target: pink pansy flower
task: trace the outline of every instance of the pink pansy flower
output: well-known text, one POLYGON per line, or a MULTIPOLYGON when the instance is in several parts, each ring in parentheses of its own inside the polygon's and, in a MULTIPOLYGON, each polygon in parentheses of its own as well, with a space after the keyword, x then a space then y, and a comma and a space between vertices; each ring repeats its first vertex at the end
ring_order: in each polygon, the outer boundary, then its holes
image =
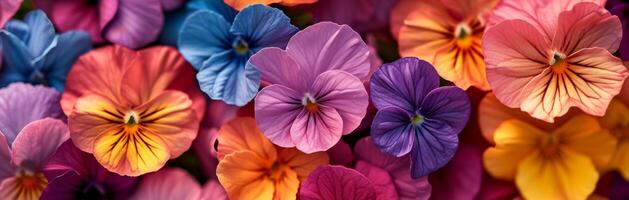
POLYGON ((82 30, 90 33, 93 43, 101 43, 107 41, 114 43, 119 44, 128 48, 140 48, 152 42, 158 38, 160 32, 164 22, 164 17, 163 10, 171 10, 176 8, 184 1, 180 0, 71 0, 33 0, 34 4, 39 8, 45 11, 59 31, 63 32, 71 30, 82 30))
POLYGON ((19 8, 22 2, 22 0, 2 0, 4 1, 0 1, 0 28, 4 27, 5 23, 9 21, 17 11, 19 8))
POLYGON ((603 116, 612 97, 618 94, 625 78, 629 75, 621 60, 611 54, 618 49, 622 31, 619 19, 608 12, 601 5, 583 0, 531 1, 505 0, 496 8, 482 42, 487 68, 487 78, 498 99, 508 107, 519 108, 534 117, 552 123, 555 117, 564 115, 571 107, 575 106, 592 115, 603 116))
POLYGON ((38 199, 47 185, 48 181, 43 173, 44 166, 63 142, 69 139, 69 132, 68 128, 63 121, 50 118, 47 118, 31 122, 23 128, 12 142, 8 141, 4 134, 0 134, 0 199, 9 199, 34 200, 38 199))
POLYGON ((301 185, 299 190, 298 199, 303 200, 382 200, 386 200, 378 198, 376 190, 372 182, 359 172, 355 170, 340 166, 328 165, 321 166, 311 172, 307 179, 301 185))
POLYGON ((356 164, 355 169, 367 177, 373 183, 379 199, 388 199, 411 200, 428 199, 431 195, 431 186, 428 181, 427 177, 422 177, 418 179, 413 179, 410 175, 410 161, 409 156, 397 157, 388 155, 381 152, 375 145, 369 136, 358 141, 354 147, 358 160, 356 164))
POLYGON ((274 144, 284 147, 295 147, 301 151, 308 153, 327 150, 339 141, 340 137, 356 129, 365 115, 368 104, 368 95, 361 81, 366 80, 370 68, 369 49, 358 34, 346 25, 340 25, 329 22, 323 22, 311 26, 295 34, 290 40, 285 50, 277 48, 267 48, 263 49, 250 58, 249 62, 259 70, 263 85, 269 85, 260 91, 255 100, 255 113, 257 124, 262 131, 274 144))
POLYGON ((157 172, 146 175, 142 180, 131 200, 141 200, 145 199, 149 200, 169 200, 173 199, 190 200, 228 200, 227 196, 224 190, 216 180, 210 180, 202 187, 193 177, 183 170, 178 168, 172 168, 168 169, 163 169, 157 172))

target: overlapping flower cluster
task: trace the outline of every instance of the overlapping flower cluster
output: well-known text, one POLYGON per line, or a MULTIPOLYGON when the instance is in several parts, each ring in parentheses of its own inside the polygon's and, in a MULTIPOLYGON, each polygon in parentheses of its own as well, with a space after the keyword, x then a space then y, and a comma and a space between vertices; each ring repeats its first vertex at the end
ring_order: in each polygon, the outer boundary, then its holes
POLYGON ((625 81, 629 73, 623 59, 628 59, 627 23, 629 4, 619 0, 288 0, 30 0, 0 0, 0 39, 1 43, 0 94, 0 199, 142 199, 325 200, 462 199, 550 199, 629 198, 629 82, 625 81))

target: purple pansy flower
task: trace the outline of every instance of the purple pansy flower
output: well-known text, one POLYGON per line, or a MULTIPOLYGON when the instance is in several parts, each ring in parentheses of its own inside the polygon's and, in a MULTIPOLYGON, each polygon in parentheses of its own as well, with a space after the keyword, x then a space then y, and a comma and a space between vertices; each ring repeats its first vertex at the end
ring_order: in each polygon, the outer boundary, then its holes
POLYGON ((298 195, 298 199, 305 200, 376 200, 377 198, 376 190, 372 182, 363 175, 355 170, 340 166, 326 165, 325 166, 321 166, 311 172, 307 179, 301 184, 298 195))
POLYGON ((624 60, 629 60, 629 2, 622 0, 609 0, 606 4, 606 8, 609 9, 612 14, 618 16, 621 22, 623 30, 622 33, 622 37, 618 51, 620 58, 624 60))
POLYGON ((34 86, 29 84, 19 83, 14 83, 0 90, 0 130, 10 144, 13 141, 24 126, 33 121, 48 117, 60 119, 65 119, 65 115, 63 113, 59 102, 60 100, 60 95, 55 89, 42 86, 34 86))
POLYGON ((57 152, 50 160, 46 166, 44 172, 49 181, 48 185, 43 192, 41 199, 44 200, 85 199, 128 199, 136 182, 134 177, 121 176, 110 172, 100 165, 93 156, 80 150, 69 140, 62 144, 59 148, 57 152))
POLYGON ((409 156, 397 157, 388 155, 381 152, 374 144, 370 136, 359 140, 354 147, 358 160, 356 164, 355 169, 366 176, 375 185, 378 196, 387 199, 411 200, 428 199, 431 195, 431 187, 426 176, 419 179, 413 179, 410 175, 410 161, 409 156))
POLYGON ((38 199, 42 193, 48 182, 43 173, 44 166, 56 151, 61 144, 69 139, 69 130, 65 123, 61 120, 49 118, 45 118, 31 122, 22 129, 13 141, 9 141, 4 134, 0 134, 0 199, 20 199, 31 200, 38 199))
POLYGON ((260 91, 255 99, 255 113, 257 125, 261 130, 273 143, 282 147, 295 147, 301 151, 308 153, 327 150, 336 144, 340 139, 342 135, 348 134, 356 129, 365 115, 368 104, 368 95, 362 83, 367 77, 370 67, 368 46, 362 41, 361 37, 348 26, 327 22, 323 22, 311 26, 297 33, 290 39, 285 50, 271 47, 263 49, 250 58, 248 65, 253 64, 260 72, 263 85, 269 85, 260 91))
POLYGON ((465 126, 470 114, 470 102, 466 92, 456 87, 439 87, 439 77, 433 66, 427 62, 414 58, 402 58, 390 64, 384 64, 373 75, 370 82, 371 98, 374 105, 378 110, 372 124, 371 133, 374 143, 385 153, 399 157, 410 154, 411 160, 411 177, 416 178, 425 176, 446 164, 452 157, 456 151, 458 143, 458 134, 465 126))

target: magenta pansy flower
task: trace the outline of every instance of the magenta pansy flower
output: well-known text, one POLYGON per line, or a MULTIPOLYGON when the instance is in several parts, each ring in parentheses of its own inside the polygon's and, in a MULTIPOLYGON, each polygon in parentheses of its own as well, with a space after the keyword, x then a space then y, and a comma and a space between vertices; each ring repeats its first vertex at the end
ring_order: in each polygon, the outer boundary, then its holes
POLYGON ((431 195, 431 187, 426 176, 419 179, 413 179, 410 175, 410 161, 409 156, 397 157, 382 153, 374 144, 371 137, 367 137, 359 140, 354 147, 358 160, 356 164, 355 169, 367 177, 374 185, 379 199, 388 199, 411 200, 428 199, 431 195))
POLYGON ((107 41, 114 43, 119 44, 128 48, 140 48, 152 42, 158 38, 160 32, 164 22, 164 17, 163 10, 174 9, 182 3, 182 0, 144 0, 140 1, 136 0, 33 0, 35 5, 46 12, 60 32, 65 32, 71 30, 82 30, 90 33, 93 43, 101 43, 107 41))
POLYGON ((376 146, 385 153, 399 157, 410 154, 411 174, 414 179, 425 176, 446 164, 452 157, 456 151, 458 143, 458 134, 465 126, 469 117, 471 105, 467 94, 462 90, 456 87, 439 87, 439 77, 433 66, 427 62, 416 58, 402 58, 390 64, 384 64, 373 75, 370 82, 371 100, 378 111, 372 124, 371 135, 376 146))
POLYGON ((59 102, 60 100, 60 95, 55 89, 42 86, 35 86, 23 83, 14 83, 4 88, 0 89, 0 130, 10 144, 13 141, 24 126, 33 121, 48 117, 61 119, 65 119, 65 115, 63 113, 59 102))
POLYGON ((307 179, 301 184, 298 195, 298 199, 303 200, 385 200, 377 198, 376 190, 372 182, 363 175, 355 170, 339 166, 327 165, 325 166, 321 166, 311 172, 307 179))
POLYGON ((4 1, 0 1, 0 28, 4 27, 5 24, 10 20, 20 7, 22 0, 2 0, 4 1))
POLYGON ((167 168, 144 176, 134 195, 131 199, 136 200, 148 199, 153 200, 169 200, 173 199, 190 200, 228 200, 227 196, 221 185, 215 180, 209 180, 202 188, 199 184, 193 177, 183 170, 178 168, 167 168))
POLYGON ((33 121, 24 127, 13 141, 8 141, 4 134, 0 134, 0 199, 16 199, 33 200, 38 199, 47 185, 48 181, 43 173, 44 166, 62 143, 69 139, 69 130, 65 123, 61 120, 49 118, 33 121))
POLYGON ((263 85, 269 85, 259 92, 255 100, 255 114, 258 127, 273 143, 282 147, 295 147, 301 151, 308 153, 327 150, 337 143, 342 135, 348 134, 356 129, 365 115, 368 104, 368 95, 361 81, 366 79, 370 68, 369 53, 368 46, 364 43, 359 35, 348 26, 327 22, 323 22, 311 26, 297 33, 289 40, 286 50, 271 47, 263 49, 250 58, 249 63, 255 66, 260 72, 263 85))
POLYGON ((128 199, 132 193, 136 183, 135 177, 122 176, 108 171, 96 161, 94 157, 87 153, 82 151, 75 146, 72 141, 68 140, 62 144, 54 155, 49 161, 44 170, 44 173, 49 181, 48 185, 44 190, 40 199, 45 200, 87 199, 128 199))

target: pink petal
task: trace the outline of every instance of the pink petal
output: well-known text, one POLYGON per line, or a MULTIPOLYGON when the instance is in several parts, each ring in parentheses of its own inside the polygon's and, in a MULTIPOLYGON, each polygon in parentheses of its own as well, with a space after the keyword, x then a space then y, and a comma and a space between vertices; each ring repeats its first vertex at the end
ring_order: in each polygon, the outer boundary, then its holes
POLYGON ((316 168, 301 185, 298 195, 298 199, 303 200, 371 200, 375 200, 377 195, 374 187, 370 181, 365 176, 354 170, 339 166, 332 166, 328 165, 316 168))
POLYGON ((397 194, 396 189, 393 184, 392 177, 389 176, 388 172, 382 169, 363 161, 358 161, 355 167, 356 170, 366 176, 373 184, 376 191, 378 200, 382 200, 399 199, 397 194))
POLYGON ((381 152, 372 141, 372 137, 366 137, 359 140, 354 147, 358 160, 366 162, 374 166, 376 166, 387 171, 393 180, 396 190, 400 200, 428 199, 431 195, 431 186, 428 181, 426 176, 419 179, 412 179, 410 175, 410 163, 409 156, 397 157, 388 155, 381 152))
POLYGON ((521 89, 534 77, 541 73, 547 67, 548 57, 546 56, 547 52, 550 47, 550 41, 540 33, 533 26, 526 22, 521 20, 510 20, 505 21, 491 29, 487 30, 483 38, 482 44, 487 66, 487 78, 498 99, 503 103, 510 107, 519 107, 524 95, 521 89))
POLYGON ((310 90, 315 91, 314 96, 317 103, 323 105, 334 108, 340 115, 342 119, 342 135, 348 134, 359 126, 367 111, 367 107, 369 103, 368 99, 368 95, 361 80, 347 72, 339 70, 330 70, 319 75, 313 84, 310 90))
POLYGON ((120 3, 118 11, 116 15, 107 26, 104 33, 106 39, 114 43, 119 44, 128 48, 136 49, 144 46, 154 41, 158 37, 164 22, 164 16, 162 13, 161 4, 160 0, 147 0, 143 1, 127 0, 120 0, 120 3))
POLYGON ((0 182, 6 178, 14 175, 14 171, 15 167, 11 162, 11 150, 10 150, 6 139, 4 135, 0 133, 0 182))
POLYGON ((71 30, 81 30, 90 33, 93 42, 98 43, 103 42, 102 31, 114 17, 117 13, 120 0, 113 0, 99 1, 98 5, 91 5, 88 1, 80 0, 33 0, 34 4, 39 8, 43 9, 48 15, 57 28, 59 32, 65 32, 71 30), (71 15, 67 13, 72 13, 71 15))
POLYGON ((290 40, 286 48, 288 53, 299 66, 308 71, 304 76, 308 83, 320 74, 328 70, 338 69, 346 71, 362 80, 366 79, 370 68, 369 55, 369 51, 368 47, 358 34, 346 25, 340 25, 330 22, 322 22, 308 27, 294 35, 290 40))
POLYGON ((171 11, 176 9, 182 4, 186 1, 184 0, 161 0, 162 6, 165 11, 171 11))
POLYGON ((330 159, 330 164, 337 165, 341 165, 346 167, 350 167, 353 165, 355 158, 349 145, 345 142, 343 140, 339 140, 339 142, 327 151, 328 155, 330 159))
POLYGON ((303 77, 306 72, 303 72, 303 68, 293 60, 287 52, 281 49, 274 47, 269 47, 261 50, 252 56, 248 61, 252 64, 259 70, 262 81, 264 85, 277 84, 281 84, 299 91, 305 91, 309 85, 303 77))
POLYGON ((144 199, 159 200, 182 199, 198 199, 201 194, 201 187, 192 176, 183 170, 178 168, 172 168, 168 169, 166 168, 156 172, 144 176, 135 193, 131 199, 137 200, 144 199))
POLYGON ((33 121, 23 128, 16 138, 12 145, 12 153, 13 161, 16 165, 35 171, 40 170, 48 160, 56 151, 62 143, 69 139, 69 132, 68 128, 64 122, 60 120, 49 118, 33 121))
POLYGON ((0 1, 0 27, 4 27, 5 23, 9 21, 17 11, 22 3, 22 0, 7 0, 5 1, 0 1))
POLYGON ((301 104, 302 94, 299 94, 295 91, 283 85, 276 84, 264 88, 260 91, 255 99, 255 112, 256 124, 271 142, 279 146, 286 147, 294 147, 295 143, 291 140, 290 131, 297 116, 303 109, 301 104))
POLYGON ((433 187, 432 198, 437 199, 474 199, 473 197, 478 193, 481 187, 482 174, 483 170, 481 162, 482 158, 483 147, 479 147, 471 145, 466 145, 461 145, 452 159, 445 167, 431 175, 431 183, 433 187), (454 191, 453 188, 457 188, 454 191))
POLYGON ((307 154, 320 151, 326 151, 340 140, 342 133, 343 121, 339 113, 336 109, 319 104, 317 112, 311 113, 304 109, 299 114, 294 121, 290 130, 292 140, 295 144, 296 148, 307 154))
POLYGON ((570 54, 584 48, 598 47, 606 49, 614 53, 619 47, 622 36, 622 28, 619 18, 610 14, 604 7, 593 3, 579 3, 574 6, 572 10, 562 12, 559 16, 558 28, 553 40, 553 47, 566 54, 570 54))
POLYGON ((205 184, 202 189, 201 194, 200 200, 228 200, 227 194, 226 193, 222 186, 215 180, 210 180, 205 183, 205 184))

